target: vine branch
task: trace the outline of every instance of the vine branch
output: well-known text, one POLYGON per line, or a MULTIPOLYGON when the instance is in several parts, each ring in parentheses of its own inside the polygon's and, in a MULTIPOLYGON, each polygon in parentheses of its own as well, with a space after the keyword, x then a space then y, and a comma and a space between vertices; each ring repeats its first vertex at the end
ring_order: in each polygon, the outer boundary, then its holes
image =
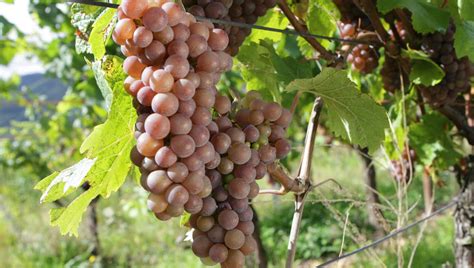
POLYGON ((287 253, 286 268, 291 268, 295 257, 297 240, 298 235, 304 208, 305 200, 312 187, 312 182, 310 178, 311 172, 311 165, 314 147, 314 143, 317 132, 317 129, 323 103, 322 99, 319 96, 314 102, 314 103, 307 130, 303 155, 297 177, 294 181, 300 181, 305 187, 304 192, 295 194, 295 207, 289 239, 287 253))
POLYGON ((460 113, 450 106, 446 105, 443 106, 437 109, 440 112, 450 120, 458 129, 468 141, 470 145, 474 145, 474 128, 470 127, 467 121, 465 116, 460 113))
POLYGON ((317 51, 320 53, 321 57, 330 62, 334 62, 336 60, 336 56, 327 50, 315 39, 307 35, 308 32, 305 25, 304 25, 298 20, 296 16, 291 10, 287 4, 285 0, 279 0, 278 5, 279 7, 298 33, 302 34, 301 36, 317 51))
POLYGON ((381 41, 385 43, 389 41, 390 37, 388 33, 385 29, 383 25, 379 15, 377 9, 372 0, 359 0, 359 5, 363 8, 361 9, 365 12, 372 24, 381 41))

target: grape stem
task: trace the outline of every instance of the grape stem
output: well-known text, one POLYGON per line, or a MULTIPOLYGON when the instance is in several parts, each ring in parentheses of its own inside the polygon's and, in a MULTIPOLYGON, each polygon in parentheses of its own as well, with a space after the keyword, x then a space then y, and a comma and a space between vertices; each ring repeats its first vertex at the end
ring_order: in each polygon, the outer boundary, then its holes
POLYGON ((327 50, 315 39, 307 35, 308 31, 305 25, 299 21, 295 14, 290 9, 285 0, 279 0, 278 5, 279 7, 298 33, 303 34, 302 36, 314 49, 320 53, 321 57, 328 61, 332 63, 332 62, 336 61, 337 57, 333 54, 327 50))
POLYGON ((382 23, 379 15, 373 1, 371 0, 359 0, 353 2, 357 3, 366 14, 371 22, 371 23, 379 37, 382 42, 385 43, 389 41, 390 37, 388 33, 385 29, 382 23))
POLYGON ((314 103, 307 130, 304 149, 298 174, 294 181, 304 186, 304 191, 301 193, 295 193, 295 207, 289 239, 287 253, 286 268, 292 268, 296 251, 297 239, 303 214, 305 200, 312 188, 311 171, 311 167, 314 148, 314 142, 316 137, 319 120, 323 104, 322 98, 318 97, 314 102, 314 103))

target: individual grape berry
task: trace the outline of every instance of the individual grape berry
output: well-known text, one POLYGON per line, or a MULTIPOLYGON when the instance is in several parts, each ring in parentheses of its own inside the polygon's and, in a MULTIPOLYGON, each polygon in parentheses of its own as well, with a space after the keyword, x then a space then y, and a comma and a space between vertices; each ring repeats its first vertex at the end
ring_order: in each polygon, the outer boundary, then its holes
POLYGON ((245 236, 241 231, 237 229, 232 229, 234 230, 227 231, 225 236, 224 239, 225 244, 228 248, 233 249, 239 249, 244 245, 245 241, 245 236))
POLYGON ((148 209, 154 212, 155 213, 160 213, 165 211, 166 210, 168 206, 168 202, 167 201, 163 195, 160 195, 150 194, 148 198, 147 205, 148 209))
POLYGON ((235 228, 238 225, 239 221, 239 216, 236 212, 232 210, 227 209, 222 211, 221 211, 218 216, 218 222, 220 226, 226 230, 231 230, 235 228))

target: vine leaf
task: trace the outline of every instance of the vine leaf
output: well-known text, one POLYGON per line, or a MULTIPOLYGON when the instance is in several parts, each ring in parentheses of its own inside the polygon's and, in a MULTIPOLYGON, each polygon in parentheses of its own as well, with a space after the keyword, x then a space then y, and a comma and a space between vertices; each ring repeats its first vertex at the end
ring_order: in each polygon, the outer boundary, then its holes
POLYGON ((465 20, 469 20, 474 21, 474 1, 470 0, 457 0, 458 4, 459 13, 461 18, 465 20))
POLYGON ((323 98, 328 116, 327 120, 329 128, 338 136, 362 147, 367 147, 371 153, 378 149, 385 136, 385 130, 388 126, 388 119, 384 108, 374 102, 368 95, 360 93, 357 89, 356 85, 348 78, 346 71, 329 68, 324 68, 320 74, 313 78, 309 79, 296 79, 287 86, 287 91, 302 91, 312 93, 323 98))
POLYGON ((410 73, 409 79, 415 84, 419 85, 421 84, 427 86, 433 86, 439 83, 444 78, 445 74, 443 70, 440 66, 430 59, 428 55, 420 51, 414 50, 402 50, 402 56, 407 57, 411 59, 412 67, 410 73))
POLYGON ((428 3, 424 0, 386 0, 382 1, 377 1, 377 6, 379 11, 385 14, 392 10, 396 8, 407 8, 411 12, 412 16, 413 27, 417 32, 425 34, 437 31, 444 31, 447 27, 449 23, 450 18, 450 14, 447 10, 439 8, 432 4, 428 3))
MULTIPOLYGON (((307 24, 309 32, 319 35, 328 36, 332 36, 337 28, 337 22, 340 18, 340 13, 339 15, 338 9, 335 5, 331 0, 310 0, 308 6, 308 11, 306 17, 307 24)), ((320 42, 324 47, 328 48, 332 43, 328 40, 320 40, 320 42)))
POLYGON ((262 92, 265 97, 270 97, 265 95, 270 93, 276 101, 280 101, 280 87, 284 87, 296 78, 310 78, 312 75, 312 67, 310 63, 306 62, 298 62, 296 59, 289 56, 282 56, 278 55, 271 42, 261 39, 259 43, 251 42, 241 47, 237 58, 240 64, 238 66, 243 78, 246 81, 248 90, 258 90, 262 92))
POLYGON ((468 56, 473 62, 474 58, 474 21, 463 21, 456 24, 456 30, 455 34, 454 45, 456 53, 459 58, 466 56, 468 56))
POLYGON ((438 114, 431 113, 433 114, 427 114, 422 117, 420 123, 417 123, 410 126, 408 136, 410 140, 410 146, 414 149, 419 160, 423 165, 428 166, 435 164, 442 169, 446 169, 458 162, 461 155, 455 148, 453 140, 449 135, 450 124, 446 118, 438 114))
MULTIPOLYGON (((265 15, 261 17, 257 20, 256 25, 274 28, 279 29, 286 29, 289 23, 288 19, 280 12, 279 12, 271 8, 265 15)), ((254 30, 246 39, 246 43, 253 42, 258 42, 261 40, 267 39, 276 42, 282 40, 282 33, 266 31, 258 30, 254 30)))
POLYGON ((131 163, 129 159, 129 153, 134 144, 133 127, 136 117, 130 97, 124 91, 122 86, 124 74, 120 71, 121 61, 114 57, 107 57, 108 61, 102 63, 100 68, 93 69, 97 72, 103 72, 103 74, 95 76, 105 80, 98 83, 108 83, 108 87, 112 89, 113 97, 108 117, 105 123, 96 127, 83 143, 79 151, 86 156, 81 162, 60 173, 57 172, 45 178, 36 185, 37 189, 43 191, 42 201, 49 202, 63 197, 71 193, 72 186, 77 186, 87 182, 90 187, 76 198, 66 207, 50 210, 51 224, 60 228, 61 234, 67 234, 78 235, 78 229, 82 216, 90 202, 100 195, 106 198, 113 192, 119 190, 131 168, 131 163), (83 171, 78 171, 78 168, 83 168, 83 171))
POLYGON ((92 30, 89 36, 88 40, 91 47, 91 51, 94 56, 96 60, 100 59, 104 56, 106 51, 105 46, 111 35, 114 24, 114 20, 116 12, 114 9, 105 9, 99 16, 95 21, 92 26, 92 30))

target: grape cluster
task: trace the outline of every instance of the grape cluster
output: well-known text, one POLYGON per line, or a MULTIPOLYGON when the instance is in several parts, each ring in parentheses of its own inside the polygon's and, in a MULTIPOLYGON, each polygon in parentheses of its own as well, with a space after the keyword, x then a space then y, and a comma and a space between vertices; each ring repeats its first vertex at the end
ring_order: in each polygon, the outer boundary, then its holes
POLYGON ((454 24, 450 24, 445 33, 437 32, 424 37, 422 45, 422 50, 428 54, 433 61, 439 64, 445 73, 444 79, 437 85, 430 87, 420 87, 421 93, 428 103, 436 107, 446 104, 452 103, 460 93, 466 93, 470 88, 470 81, 474 71, 468 57, 457 58, 454 46, 454 40, 455 28, 454 24))
POLYGON ((201 210, 205 204, 204 199, 210 195, 212 189, 210 179, 205 176, 205 165, 214 160, 216 154, 210 139, 210 134, 207 127, 212 120, 211 108, 216 103, 216 85, 221 73, 230 69, 232 64, 232 58, 224 51, 228 44, 227 34, 222 29, 215 29, 212 24, 197 23, 193 15, 187 13, 176 3, 164 1, 150 3, 146 0, 124 0, 119 8, 119 20, 113 33, 113 40, 120 45, 123 53, 127 57, 123 64, 124 71, 129 75, 125 81, 125 89, 134 99, 134 103, 139 115, 136 125, 136 134, 137 143, 131 154, 132 162, 141 168, 143 187, 150 192, 147 205, 155 214, 157 218, 164 220, 182 215, 184 211, 195 213, 201 210))
POLYGON ((291 119, 291 113, 275 102, 265 103, 257 92, 249 91, 241 103, 235 103, 241 106, 236 113, 219 114, 213 121, 211 135, 211 141, 220 158, 207 168, 206 175, 210 178, 213 190, 211 195, 206 201, 212 204, 212 209, 202 211, 191 216, 190 226, 194 228, 192 250, 204 263, 211 264, 221 263, 223 267, 243 267, 244 257, 256 251, 256 243, 252 235, 254 228, 253 219, 253 211, 248 202, 259 194, 259 187, 255 180, 263 178, 266 173, 266 165, 286 156, 290 150, 290 145, 284 136, 291 119))
MULTIPOLYGON (((341 38, 352 39, 356 39, 358 35, 366 31, 372 31, 373 29, 367 16, 356 6, 352 0, 332 0, 338 8, 341 14, 341 19, 338 26, 340 31, 341 38)), ((353 69, 365 74, 373 71, 378 65, 378 57, 376 49, 366 44, 358 44, 354 45, 348 44, 343 44, 341 50, 348 53, 347 60, 351 65, 353 69)))
MULTIPOLYGON (((277 5, 277 0, 220 0, 216 1, 206 0, 185 0, 183 3, 186 9, 192 14, 196 16, 200 16, 215 19, 219 19, 249 24, 253 24, 257 21, 258 17, 265 15, 268 9, 272 8, 277 5)), ((237 55, 239 48, 251 31, 252 29, 233 26, 216 24, 216 27, 219 27, 225 30, 229 35, 229 45, 227 52, 232 55, 237 55)))
POLYGON ((223 72, 230 70, 233 58, 225 51, 229 43, 227 33, 222 29, 214 28, 213 24, 197 22, 192 14, 185 12, 178 4, 168 1, 124 0, 118 10, 119 20, 113 32, 113 38, 126 57, 122 67, 128 75, 124 83, 124 88, 132 97, 138 116, 135 126, 136 145, 130 153, 131 160, 141 171, 141 186, 150 193, 146 204, 157 218, 164 221, 187 213, 191 215, 190 224, 195 230, 192 251, 206 263, 221 263, 223 267, 243 267, 244 256, 256 251, 256 243, 252 236, 254 227, 252 222, 253 212, 249 205, 249 200, 257 196, 259 188, 255 180, 263 177, 266 173, 266 165, 287 155, 291 147, 284 136, 292 114, 275 102, 265 103, 256 92, 249 92, 242 103, 232 104, 229 98, 218 93, 215 86, 223 72), (240 106, 238 111, 232 111, 232 107, 240 106))
POLYGON ((401 156, 401 159, 391 160, 391 167, 390 171, 393 178, 398 181, 408 183, 410 179, 414 176, 415 168, 416 154, 413 149, 405 148, 401 156))
MULTIPOLYGON (((385 55, 385 60, 381 69, 380 73, 382 77, 382 82, 385 90, 391 93, 394 93, 401 88, 401 82, 403 81, 405 86, 409 80, 405 72, 402 72, 401 67, 397 59, 393 58, 386 54, 385 55)), ((405 59, 401 59, 402 61, 405 59)))

